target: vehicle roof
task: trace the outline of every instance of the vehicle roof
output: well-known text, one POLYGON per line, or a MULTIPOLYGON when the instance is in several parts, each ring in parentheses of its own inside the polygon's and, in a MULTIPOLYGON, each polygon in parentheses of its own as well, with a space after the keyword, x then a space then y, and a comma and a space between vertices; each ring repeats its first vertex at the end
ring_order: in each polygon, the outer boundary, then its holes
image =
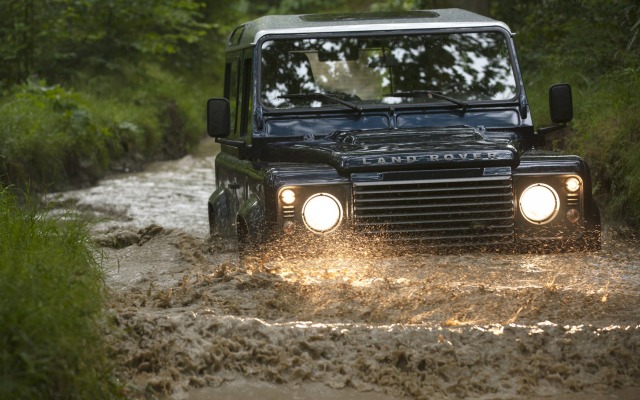
POLYGON ((261 37, 272 34, 316 33, 339 32, 359 32, 381 30, 402 30, 452 28, 470 28, 496 26, 502 27, 511 33, 510 29, 505 23, 465 10, 453 9, 444 9, 413 11, 328 14, 278 15, 265 16, 246 23, 235 29, 229 38, 228 47, 245 46, 255 44, 261 37))

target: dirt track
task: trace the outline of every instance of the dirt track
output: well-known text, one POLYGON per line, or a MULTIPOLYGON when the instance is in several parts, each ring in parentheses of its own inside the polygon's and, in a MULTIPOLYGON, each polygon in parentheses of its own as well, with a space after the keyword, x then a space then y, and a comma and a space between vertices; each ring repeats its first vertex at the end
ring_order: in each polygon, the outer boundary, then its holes
MULTIPOLYGON (((571 393, 613 393, 632 400, 640 390, 640 245, 608 234, 603 251, 593 254, 511 255, 488 254, 376 256, 335 252, 331 259, 267 260, 266 268, 257 261, 255 268, 239 268, 233 243, 209 238, 187 221, 184 227, 149 225, 147 219, 135 217, 121 198, 118 204, 105 204, 75 193, 65 203, 110 219, 96 226, 96 239, 102 243, 113 327, 109 334, 118 368, 117 372, 133 398, 233 398, 233 393, 249 398, 282 398, 283 393, 299 399, 326 398, 530 398, 571 393)), ((190 158, 167 165, 170 170, 203 166, 190 158)))

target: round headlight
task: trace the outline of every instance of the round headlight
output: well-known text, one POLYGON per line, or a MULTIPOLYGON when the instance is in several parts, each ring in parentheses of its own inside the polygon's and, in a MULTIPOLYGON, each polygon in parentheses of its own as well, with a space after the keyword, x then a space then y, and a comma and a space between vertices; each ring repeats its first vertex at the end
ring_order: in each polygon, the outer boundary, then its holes
POLYGON ((293 190, 289 189, 285 189, 280 193, 280 197, 283 203, 287 205, 290 205, 294 203, 296 198, 295 193, 293 190))
POLYGON ((573 193, 579 190, 580 186, 580 181, 575 177, 569 177, 565 182, 565 186, 568 192, 573 193))
POLYGON ((530 222, 538 224, 543 224, 552 220, 557 214, 559 207, 559 199, 555 190, 549 186, 541 183, 537 183, 526 188, 520 197, 519 205, 522 215, 530 222))
POLYGON ((302 210, 302 215, 306 226, 311 230, 317 233, 323 233, 328 232, 336 228, 339 224, 342 218, 342 207, 339 201, 332 195, 324 193, 320 193, 310 197, 305 203, 302 210))

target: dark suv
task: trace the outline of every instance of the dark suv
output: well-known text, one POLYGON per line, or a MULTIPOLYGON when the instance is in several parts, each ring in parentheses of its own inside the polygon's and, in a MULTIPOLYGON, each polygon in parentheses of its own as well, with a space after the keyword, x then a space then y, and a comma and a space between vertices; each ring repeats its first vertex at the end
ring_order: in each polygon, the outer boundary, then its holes
POLYGON ((293 245, 308 241, 353 241, 433 248, 600 249, 600 213, 593 200, 589 169, 581 157, 541 151, 545 134, 572 120, 571 87, 562 83, 549 89, 550 117, 556 125, 535 131, 516 55, 512 33, 506 24, 459 9, 393 13, 269 16, 240 25, 230 36, 227 47, 224 97, 207 101, 208 133, 222 145, 215 162, 216 188, 208 202, 210 228, 213 234, 237 235, 242 250, 278 240, 293 245))

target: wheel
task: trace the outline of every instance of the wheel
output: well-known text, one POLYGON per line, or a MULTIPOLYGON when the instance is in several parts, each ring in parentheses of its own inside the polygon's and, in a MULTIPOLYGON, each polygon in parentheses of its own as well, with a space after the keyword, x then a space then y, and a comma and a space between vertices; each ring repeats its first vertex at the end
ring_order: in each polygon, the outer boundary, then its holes
POLYGON ((236 223, 237 241, 237 249, 240 266, 249 271, 253 271, 260 270, 263 263, 260 258, 259 246, 251 241, 247 225, 244 221, 241 220, 236 223))
POLYGON ((214 236, 215 230, 214 213, 212 205, 209 202, 208 207, 208 216, 209 228, 209 232, 210 236, 214 236))

